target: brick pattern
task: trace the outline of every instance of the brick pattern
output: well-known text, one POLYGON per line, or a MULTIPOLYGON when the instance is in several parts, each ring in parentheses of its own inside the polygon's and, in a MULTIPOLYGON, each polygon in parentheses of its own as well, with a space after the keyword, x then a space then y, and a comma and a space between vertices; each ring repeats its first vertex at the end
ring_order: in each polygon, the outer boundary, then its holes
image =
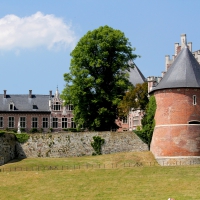
POLYGON ((155 95, 157 105, 156 116, 155 114, 156 125, 173 124, 188 124, 189 121, 195 120, 200 121, 200 89, 188 89, 183 88, 179 89, 169 89, 157 91, 156 90, 155 95), (193 105, 193 95, 196 95, 196 105, 193 105))
POLYGON ((168 89, 164 90, 156 91, 154 95, 155 95, 157 106, 156 114, 155 115, 156 127, 155 127, 151 144, 151 150, 155 157, 162 156, 200 156, 200 124, 189 124, 189 122, 194 121, 200 121, 200 89, 190 88, 187 89, 183 88, 178 89, 168 89), (196 95, 196 105, 193 105, 193 95, 196 95))

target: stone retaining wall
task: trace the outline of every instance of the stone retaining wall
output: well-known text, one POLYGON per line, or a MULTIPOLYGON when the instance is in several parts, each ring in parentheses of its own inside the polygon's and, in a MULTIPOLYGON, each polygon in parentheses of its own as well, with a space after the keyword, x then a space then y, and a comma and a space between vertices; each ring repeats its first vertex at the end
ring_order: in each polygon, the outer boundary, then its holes
POLYGON ((17 154, 19 158, 30 157, 74 157, 87 155, 91 155, 94 151, 90 144, 93 140, 93 136, 99 136, 104 139, 105 139, 105 143, 102 147, 102 154, 109 154, 117 152, 143 151, 148 151, 148 146, 144 143, 132 132, 121 132, 123 133, 115 132, 87 132, 69 133, 63 132, 65 133, 30 134, 30 138, 26 143, 17 145, 17 154))
POLYGON ((16 146, 15 136, 12 134, 5 134, 0 136, 0 165, 1 165, 9 161, 10 160, 14 159, 16 155, 15 154, 15 144, 16 146))

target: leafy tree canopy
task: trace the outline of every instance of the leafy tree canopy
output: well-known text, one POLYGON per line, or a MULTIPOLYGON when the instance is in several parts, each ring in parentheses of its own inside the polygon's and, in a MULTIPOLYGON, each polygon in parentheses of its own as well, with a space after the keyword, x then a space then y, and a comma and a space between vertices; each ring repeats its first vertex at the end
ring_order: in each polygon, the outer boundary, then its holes
POLYGON ((134 54, 130 43, 121 30, 116 30, 108 26, 104 26, 89 32, 81 38, 74 50, 71 53, 70 73, 64 74, 64 79, 66 82, 66 86, 62 93, 62 97, 65 101, 65 103, 70 103, 74 105, 74 118, 78 126, 83 126, 91 130, 96 130, 105 131, 115 127, 116 112, 118 103, 119 103, 128 87, 131 84, 128 79, 128 71, 135 66, 129 64, 129 61, 134 59, 138 56, 134 54))
POLYGON ((137 109, 145 110, 147 105, 149 101, 148 96, 148 83, 146 82, 141 84, 136 84, 136 85, 134 88, 133 86, 129 88, 129 89, 124 96, 122 101, 119 103, 118 108, 118 113, 120 117, 122 117, 127 116, 130 110, 130 108, 137 109))

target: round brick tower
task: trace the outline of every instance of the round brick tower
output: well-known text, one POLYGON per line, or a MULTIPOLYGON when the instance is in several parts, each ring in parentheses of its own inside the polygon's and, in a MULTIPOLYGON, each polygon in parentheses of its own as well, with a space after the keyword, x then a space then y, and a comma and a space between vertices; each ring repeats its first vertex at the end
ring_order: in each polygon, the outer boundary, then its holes
POLYGON ((200 66, 188 48, 184 47, 181 51, 159 84, 150 92, 155 96, 157 107, 155 117, 155 121, 156 123, 153 135, 150 149, 159 163, 162 164, 173 164, 172 161, 174 162, 181 161, 185 163, 197 162, 200 163, 200 66))

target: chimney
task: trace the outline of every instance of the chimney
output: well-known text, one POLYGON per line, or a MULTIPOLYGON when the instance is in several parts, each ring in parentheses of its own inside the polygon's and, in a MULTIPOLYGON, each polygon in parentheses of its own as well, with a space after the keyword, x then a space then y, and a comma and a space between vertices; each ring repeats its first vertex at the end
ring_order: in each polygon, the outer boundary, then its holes
POLYGON ((49 93, 49 97, 52 98, 52 90, 50 90, 49 93))
POLYGON ((32 90, 29 90, 29 98, 32 98, 32 90))
POLYGON ((4 98, 6 98, 6 91, 8 90, 4 90, 4 98))

